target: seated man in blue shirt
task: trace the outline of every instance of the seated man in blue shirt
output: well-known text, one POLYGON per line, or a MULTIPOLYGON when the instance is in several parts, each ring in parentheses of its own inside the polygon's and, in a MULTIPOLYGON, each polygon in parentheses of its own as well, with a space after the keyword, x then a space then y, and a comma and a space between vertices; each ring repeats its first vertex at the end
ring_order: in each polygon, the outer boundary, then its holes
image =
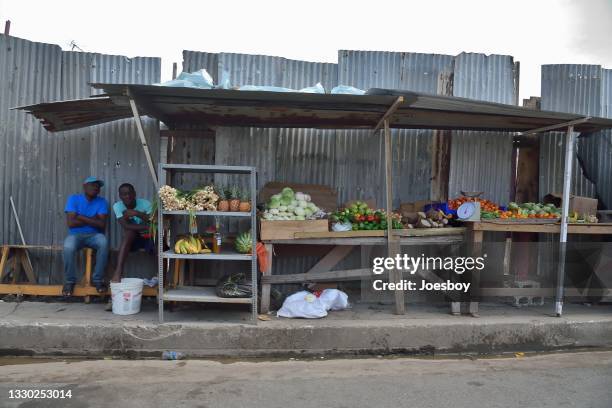
POLYGON ((153 239, 149 234, 150 223, 149 222, 152 211, 152 203, 146 199, 136 198, 136 192, 132 184, 124 183, 119 188, 119 194, 120 200, 113 204, 113 211, 118 221, 122 228, 123 234, 122 242, 120 247, 117 261, 117 265, 112 278, 112 282, 120 282, 123 273, 123 269, 128 253, 140 249, 144 249, 151 254, 155 253, 155 247, 153 239))
POLYGON ((69 228, 69 233, 64 242, 63 254, 64 268, 64 280, 63 295, 68 296, 72 295, 76 282, 75 265, 75 253, 84 247, 96 249, 96 262, 92 282, 99 294, 105 292, 104 274, 109 251, 107 238, 104 234, 108 212, 108 202, 103 198, 98 196, 103 185, 103 181, 95 177, 89 177, 84 180, 83 187, 83 194, 74 194, 69 197, 65 207, 65 212, 67 216, 67 224, 69 228))

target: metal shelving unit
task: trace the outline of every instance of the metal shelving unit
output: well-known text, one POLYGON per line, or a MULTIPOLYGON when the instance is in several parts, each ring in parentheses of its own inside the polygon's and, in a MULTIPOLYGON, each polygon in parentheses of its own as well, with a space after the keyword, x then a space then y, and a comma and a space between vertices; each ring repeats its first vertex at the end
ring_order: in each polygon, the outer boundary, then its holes
POLYGON ((251 304, 252 320, 255 325, 257 321, 257 269, 256 240, 257 234, 256 211, 256 171, 255 167, 237 166, 159 164, 159 177, 160 185, 166 184, 168 173, 193 173, 242 174, 250 178, 251 212, 197 211, 195 216, 222 217, 250 217, 253 254, 241 254, 232 249, 225 248, 218 254, 213 253, 205 254, 177 254, 173 250, 163 251, 163 216, 189 215, 189 211, 164 211, 161 202, 158 196, 158 270, 159 292, 158 296, 159 314, 159 323, 163 322, 164 314, 164 302, 169 301, 251 304), (251 261, 252 298, 226 298, 218 297, 213 287, 203 287, 185 286, 164 289, 163 268, 165 259, 236 261, 251 261))

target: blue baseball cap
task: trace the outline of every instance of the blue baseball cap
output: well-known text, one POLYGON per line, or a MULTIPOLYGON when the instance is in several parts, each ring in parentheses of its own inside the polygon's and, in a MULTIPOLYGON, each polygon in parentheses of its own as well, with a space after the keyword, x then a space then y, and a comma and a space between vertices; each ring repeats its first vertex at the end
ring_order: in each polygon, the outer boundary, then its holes
POLYGON ((94 176, 88 176, 83 182, 83 184, 92 183, 99 183, 100 187, 102 187, 104 186, 104 182, 100 179, 94 176))

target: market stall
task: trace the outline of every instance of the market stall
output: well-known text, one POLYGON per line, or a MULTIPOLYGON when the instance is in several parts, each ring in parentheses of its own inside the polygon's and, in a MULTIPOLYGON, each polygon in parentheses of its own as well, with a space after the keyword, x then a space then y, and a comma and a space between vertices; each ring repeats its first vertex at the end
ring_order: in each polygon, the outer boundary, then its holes
MULTIPOLYGON (((199 128, 208 130, 221 126, 346 129, 371 129, 371 137, 378 137, 379 130, 384 140, 384 183, 386 194, 384 209, 385 228, 372 232, 373 236, 342 236, 340 232, 330 232, 322 236, 296 235, 286 243, 314 244, 331 243, 337 246, 311 274, 328 271, 349 247, 371 244, 386 245, 388 257, 400 253, 400 246, 420 242, 442 242, 459 239, 464 230, 447 228, 432 230, 427 234, 408 231, 395 233, 392 203, 391 128, 406 129, 438 129, 518 132, 535 134, 554 130, 567 129, 566 167, 564 176, 563 205, 560 215, 560 242, 565 243, 567 235, 569 181, 571 177, 575 132, 592 132, 612 127, 612 120, 533 110, 506 105, 403 91, 372 89, 365 95, 342 95, 202 89, 174 88, 124 84, 93 84, 94 88, 102 89, 106 95, 83 100, 39 104, 20 108, 37 116, 49 131, 73 129, 125 118, 133 117, 139 130, 140 139, 155 185, 159 185, 158 178, 140 121, 140 115, 147 115, 160 120, 172 131, 199 128)), ((556 297, 556 314, 562 313, 564 257, 562 252, 559 264, 559 279, 556 297)), ((404 291, 395 291, 395 312, 400 314, 405 312, 404 291)), ((272 275, 271 261, 262 282, 265 286, 280 282, 272 275)), ((402 272, 391 268, 389 272, 389 280, 396 283, 402 280, 402 272)), ((276 245, 280 240, 264 240, 268 246, 276 245)), ((345 275, 364 273, 363 269, 345 275)))

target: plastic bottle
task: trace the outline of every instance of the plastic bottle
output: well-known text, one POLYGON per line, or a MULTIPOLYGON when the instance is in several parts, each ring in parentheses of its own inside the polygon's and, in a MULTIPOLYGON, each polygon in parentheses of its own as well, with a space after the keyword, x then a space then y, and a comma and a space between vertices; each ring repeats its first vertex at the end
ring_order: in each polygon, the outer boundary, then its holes
POLYGON ((185 354, 181 352, 171 351, 164 351, 162 354, 162 360, 181 360, 185 358, 185 354))

